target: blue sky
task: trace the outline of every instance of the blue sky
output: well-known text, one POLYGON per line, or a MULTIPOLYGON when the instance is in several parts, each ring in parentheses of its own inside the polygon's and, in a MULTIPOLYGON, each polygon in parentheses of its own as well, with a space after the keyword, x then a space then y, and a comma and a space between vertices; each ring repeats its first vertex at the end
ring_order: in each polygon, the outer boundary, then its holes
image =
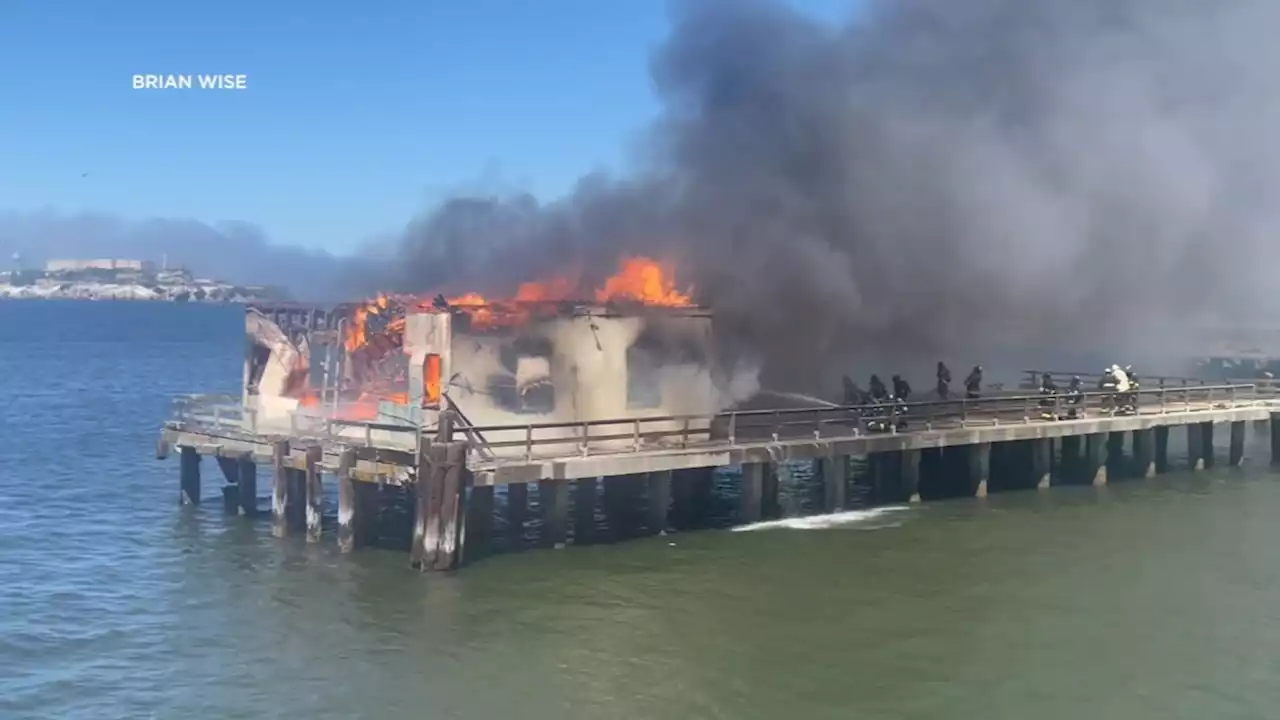
MULTIPOLYGON (((395 231, 440 195, 479 183, 520 187, 547 198, 563 193, 585 171, 623 166, 639 132, 656 111, 648 74, 648 56, 668 30, 664 0, 377 0, 367 3, 234 0, 176 2, 156 0, 5 0, 0 3, 0 211, 111 212, 128 218, 179 217, 211 222, 239 219, 260 225, 275 242, 345 251, 378 233, 395 231), (243 73, 249 77, 247 91, 142 91, 131 89, 131 75, 139 73, 243 73)), ((840 18, 851 0, 793 0, 793 4, 822 17, 840 18)))

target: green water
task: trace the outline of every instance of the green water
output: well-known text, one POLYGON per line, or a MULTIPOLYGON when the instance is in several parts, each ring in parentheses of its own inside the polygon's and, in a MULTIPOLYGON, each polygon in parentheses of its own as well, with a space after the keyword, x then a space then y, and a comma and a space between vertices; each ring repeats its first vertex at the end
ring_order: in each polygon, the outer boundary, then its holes
POLYGON ((1267 468, 1268 452, 1252 435, 1246 467, 1089 487, 1010 493, 818 522, 816 528, 680 534, 615 545, 497 555, 452 576, 422 576, 408 570, 404 552, 365 551, 343 558, 333 545, 271 539, 267 525, 222 516, 210 466, 207 503, 193 512, 177 508, 177 467, 151 459, 157 431, 174 393, 238 387, 240 317, 172 307, 23 306, 20 323, 0 306, 0 389, 6 421, 0 434, 0 719, 205 718, 749 719, 950 718, 1070 719, 1275 718, 1280 711, 1280 478, 1267 468))

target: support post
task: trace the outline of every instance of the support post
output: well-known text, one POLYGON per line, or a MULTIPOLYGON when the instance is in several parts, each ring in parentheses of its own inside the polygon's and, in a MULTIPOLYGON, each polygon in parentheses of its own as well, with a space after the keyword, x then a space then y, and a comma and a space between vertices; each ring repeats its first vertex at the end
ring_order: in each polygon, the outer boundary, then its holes
POLYGON ((761 519, 774 519, 779 517, 782 513, 779 497, 780 482, 777 463, 761 463, 763 475, 761 498, 761 519))
POLYGON ((1061 456, 1057 471, 1057 477, 1061 484, 1070 484, 1079 482, 1082 452, 1082 436, 1075 435, 1061 437, 1061 456))
POLYGON ((1155 458, 1155 432, 1153 428, 1133 430, 1133 448, 1135 471, 1138 477, 1147 478, 1153 478, 1157 471, 1157 464, 1155 458))
POLYGON ((201 493, 201 481, 200 468, 201 458, 195 448, 183 446, 180 450, 180 505, 200 505, 201 493))
POLYGON ((1051 487, 1052 479, 1053 440, 1049 438, 1031 440, 1031 469, 1032 479, 1037 489, 1045 490, 1051 487))
POLYGON ((1203 434, 1203 426, 1199 423, 1191 423, 1186 426, 1187 432, 1188 464, 1190 469, 1198 471, 1205 469, 1205 463, 1203 455, 1203 447, 1204 443, 1203 434))
POLYGON ((541 544, 545 547, 562 548, 567 544, 569 535, 569 481, 560 479, 543 479, 538 482, 538 496, 543 522, 541 544))
POLYGON ((900 462, 902 491, 909 503, 920 503, 922 497, 920 491, 920 466, 922 454, 919 449, 902 450, 900 462))
POLYGON ((974 490, 974 497, 981 498, 987 497, 990 474, 990 463, 991 443, 977 443, 969 446, 968 453, 969 478, 974 490))
POLYGON ((323 447, 316 445, 307 448, 305 460, 305 486, 306 504, 305 508, 306 528, 307 542, 319 542, 322 536, 323 502, 323 494, 322 475, 319 466, 323 456, 323 447))
POLYGON ((224 479, 222 490, 223 506, 224 513, 228 515, 236 515, 239 511, 239 490, 237 482, 241 460, 235 457, 218 456, 216 460, 224 479))
POLYGON ((1108 481, 1107 465, 1104 453, 1105 444, 1109 441, 1108 434, 1094 433, 1086 436, 1085 440, 1086 476, 1094 487, 1104 487, 1108 481))
POLYGON ((1156 472, 1167 472, 1169 468, 1168 450, 1169 426, 1157 426, 1154 430, 1154 459, 1156 472))
POLYGON ((482 557, 489 552, 493 536, 494 518, 494 502, 495 494, 493 485, 472 485, 467 491, 467 496, 463 540, 460 550, 461 557, 460 564, 469 563, 482 557))
POLYGON ((1280 413, 1271 413, 1269 421, 1270 431, 1271 461, 1271 466, 1280 466, 1280 413))
POLYGON ((1229 466, 1233 467, 1238 467, 1242 464, 1244 457, 1246 430, 1246 423, 1242 421, 1231 422, 1230 433, 1229 466))
POLYGON ((574 519, 573 540, 574 544, 585 544, 594 540, 596 533, 596 520, 595 511, 597 500, 599 483, 597 478, 585 478, 574 481, 573 492, 573 511, 574 519))
POLYGON ((291 451, 289 442, 286 440, 273 443, 273 484, 272 507, 272 532, 275 537, 284 537, 288 534, 289 524, 288 511, 290 503, 291 473, 288 463, 291 451))
POLYGON ((671 471, 655 471, 647 474, 647 495, 648 531, 655 534, 665 534, 668 526, 668 519, 671 503, 671 491, 672 475, 671 471))
POLYGON ((1125 433, 1121 431, 1112 431, 1108 436, 1106 450, 1106 464, 1109 469, 1118 469, 1123 468, 1124 459, 1125 433))
POLYGON ((505 537, 507 549, 519 548, 524 542, 524 524, 528 514, 528 485, 524 483, 514 483, 506 485, 505 526, 505 537))
POLYGON ((1205 468, 1212 467, 1215 463, 1214 436, 1214 424, 1211 422, 1204 422, 1201 429, 1202 451, 1201 455, 1205 468))
POLYGON ((741 492, 738 499, 737 523, 742 524, 747 524, 758 522, 762 516, 762 503, 765 474, 765 465, 761 463, 744 463, 741 468, 742 480, 741 492))
POLYGON ((352 552, 356 546, 359 533, 358 523, 362 519, 358 509, 360 498, 357 493, 355 473, 356 457, 354 449, 346 449, 341 454, 336 475, 339 496, 337 540, 340 552, 347 553, 352 552))
POLYGON ((414 546, 411 550, 411 561, 422 571, 446 571, 457 567, 458 547, 461 528, 460 515, 466 457, 466 442, 440 442, 424 443, 417 473, 416 508, 414 546))
POLYGON ((824 490, 824 508, 827 513, 834 513, 843 510, 846 504, 848 456, 838 456, 829 456, 819 459, 816 463, 822 478, 824 490))

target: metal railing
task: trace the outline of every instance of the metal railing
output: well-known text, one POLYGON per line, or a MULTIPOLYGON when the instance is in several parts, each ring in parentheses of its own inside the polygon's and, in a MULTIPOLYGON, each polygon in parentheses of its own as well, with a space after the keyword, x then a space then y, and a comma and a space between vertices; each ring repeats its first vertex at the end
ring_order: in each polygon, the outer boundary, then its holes
MULTIPOLYGON (((1039 388, 1042 376, 1047 372, 1060 385, 1066 385, 1068 380, 1074 376, 1080 377, 1084 386, 1088 388, 1096 388, 1104 373, 1070 372, 1040 369, 1042 370, 1025 370, 1018 388, 1026 390, 1035 390, 1039 388)), ((1220 384, 1231 384, 1238 381, 1233 380, 1213 381, 1201 378, 1180 376, 1144 375, 1140 373, 1138 379, 1141 387, 1154 389, 1167 388, 1180 388, 1206 386, 1212 382, 1220 384)), ((1252 379, 1241 379, 1239 383, 1250 384, 1256 382, 1252 379)))
MULTIPOLYGON (((738 411, 709 415, 670 415, 573 422, 469 426, 464 429, 473 442, 479 460, 583 456, 667 449, 691 449, 795 440, 847 437, 1020 424, 1065 422, 1088 418, 1157 415, 1254 406, 1273 395, 1260 395, 1255 383, 1146 388, 1132 393, 1101 392, 1005 395, 916 402, 738 411)), ((415 447, 423 429, 407 425, 316 417, 291 412, 287 430, 291 435, 373 447, 415 447)), ((283 425, 266 432, 256 424, 254 409, 241 407, 239 398, 227 396, 186 396, 177 400, 174 428, 255 435, 285 432, 283 425)))

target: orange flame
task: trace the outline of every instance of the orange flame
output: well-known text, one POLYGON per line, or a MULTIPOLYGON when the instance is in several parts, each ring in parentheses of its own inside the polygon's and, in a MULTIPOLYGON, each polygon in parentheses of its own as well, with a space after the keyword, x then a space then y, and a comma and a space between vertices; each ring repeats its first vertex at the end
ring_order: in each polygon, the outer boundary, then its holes
POLYGON ((644 257, 623 258, 619 272, 606 280, 604 286, 596 292, 596 301, 604 303, 622 300, 641 303, 647 305, 673 307, 688 307, 694 305, 690 295, 676 290, 674 280, 659 263, 644 257))

